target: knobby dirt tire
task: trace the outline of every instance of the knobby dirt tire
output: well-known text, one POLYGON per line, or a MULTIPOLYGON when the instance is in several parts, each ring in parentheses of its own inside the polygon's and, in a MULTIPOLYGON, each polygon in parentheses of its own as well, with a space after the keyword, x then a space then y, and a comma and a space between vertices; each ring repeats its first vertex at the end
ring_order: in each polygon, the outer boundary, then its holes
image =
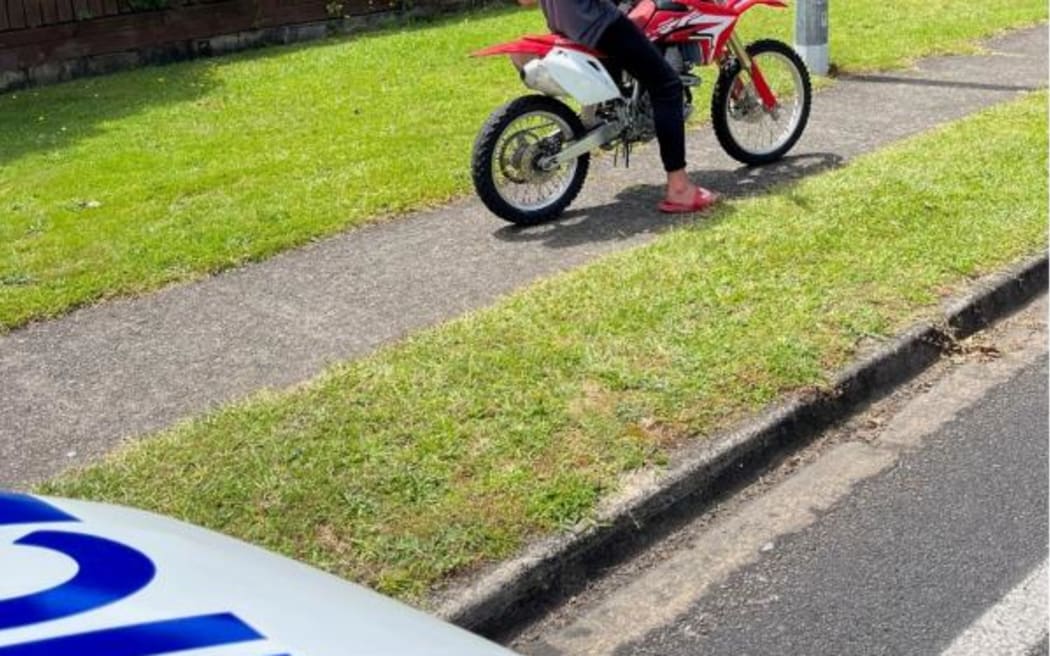
POLYGON ((499 218, 520 225, 534 225, 559 217, 576 197, 580 191, 588 172, 590 155, 586 153, 578 157, 576 169, 567 188, 548 204, 540 208, 531 210, 518 207, 507 201, 499 192, 493 172, 493 157, 501 135, 516 119, 529 113, 546 112, 561 118, 570 128, 573 134, 564 136, 566 142, 579 138, 584 134, 584 126, 573 110, 555 98, 541 95, 531 95, 517 98, 494 111, 483 125, 474 143, 472 157, 472 177, 476 192, 486 207, 499 218))
POLYGON ((747 165, 763 165, 779 160, 794 146, 804 131, 809 118, 812 96, 811 82, 807 68, 795 50, 785 43, 772 39, 764 39, 753 42, 746 47, 747 54, 753 58, 764 53, 772 52, 783 56, 796 68, 800 76, 803 96, 800 120, 787 141, 771 152, 766 153, 749 150, 738 142, 731 132, 729 124, 729 95, 733 82, 741 71, 741 63, 735 58, 731 58, 721 69, 713 91, 711 110, 713 129, 720 144, 727 154, 736 160, 747 165))

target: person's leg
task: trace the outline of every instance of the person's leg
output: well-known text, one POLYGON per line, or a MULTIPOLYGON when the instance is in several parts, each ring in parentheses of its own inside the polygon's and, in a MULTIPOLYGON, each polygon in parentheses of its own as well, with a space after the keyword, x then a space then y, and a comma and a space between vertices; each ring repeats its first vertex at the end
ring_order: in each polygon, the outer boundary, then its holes
POLYGON ((706 192, 691 183, 685 171, 685 131, 683 113, 683 87, 679 77, 645 35, 627 17, 621 16, 606 29, 596 46, 641 83, 648 92, 652 103, 655 126, 661 157, 667 176, 666 200, 677 205, 695 204, 699 194, 706 192))
POLYGON ((620 16, 603 33, 597 44, 598 49, 615 60, 616 64, 629 73, 648 91, 651 100, 662 161, 666 171, 675 171, 686 168, 685 156, 683 110, 683 88, 679 77, 644 34, 626 17, 620 16))

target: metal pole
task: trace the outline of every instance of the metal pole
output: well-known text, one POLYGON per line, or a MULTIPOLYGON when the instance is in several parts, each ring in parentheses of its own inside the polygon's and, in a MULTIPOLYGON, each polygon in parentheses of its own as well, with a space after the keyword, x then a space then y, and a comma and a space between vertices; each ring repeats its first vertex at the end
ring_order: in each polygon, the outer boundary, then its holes
POLYGON ((795 33, 795 48, 811 72, 820 75, 827 75, 829 68, 828 45, 828 0, 798 0, 796 10, 795 33))

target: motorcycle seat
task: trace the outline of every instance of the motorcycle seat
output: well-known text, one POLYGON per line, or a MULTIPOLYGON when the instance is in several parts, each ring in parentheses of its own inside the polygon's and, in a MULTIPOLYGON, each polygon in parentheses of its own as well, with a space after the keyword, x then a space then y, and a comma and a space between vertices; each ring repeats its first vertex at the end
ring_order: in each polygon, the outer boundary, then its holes
POLYGON ((686 12, 691 11, 689 7, 673 0, 656 0, 655 4, 657 9, 658 10, 680 12, 686 12))

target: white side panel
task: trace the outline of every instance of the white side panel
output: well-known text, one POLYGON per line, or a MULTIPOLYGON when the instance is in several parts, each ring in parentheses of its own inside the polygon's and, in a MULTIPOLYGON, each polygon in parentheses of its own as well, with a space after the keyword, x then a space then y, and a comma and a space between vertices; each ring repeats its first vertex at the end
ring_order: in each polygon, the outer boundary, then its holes
POLYGON ((546 55, 542 61, 550 76, 571 96, 584 105, 599 103, 620 97, 619 89, 599 60, 594 57, 578 51, 561 48, 555 48, 546 55))

